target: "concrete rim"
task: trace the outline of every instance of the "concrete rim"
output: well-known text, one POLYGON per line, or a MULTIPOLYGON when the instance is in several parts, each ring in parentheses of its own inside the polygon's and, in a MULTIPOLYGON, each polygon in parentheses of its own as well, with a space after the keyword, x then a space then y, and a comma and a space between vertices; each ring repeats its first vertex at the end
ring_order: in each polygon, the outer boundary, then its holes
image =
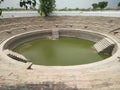
MULTIPOLYGON (((111 36, 106 34, 100 33, 94 31, 79 29, 71 29, 74 30, 79 30, 85 32, 97 34, 108 38, 112 40, 114 42, 115 42, 117 49, 115 53, 110 57, 97 62, 95 62, 87 64, 78 65, 66 66, 49 66, 39 65, 35 65, 31 66, 34 68, 41 67, 50 67, 65 68, 78 68, 79 67, 84 68, 88 67, 86 68, 91 67, 95 67, 99 65, 108 64, 106 63, 114 62, 115 59, 116 61, 118 57, 120 52, 120 44, 116 41, 118 40, 116 40, 111 36)), ((10 60, 14 60, 8 56, 3 52, 4 50, 4 45, 8 44, 6 43, 8 42, 12 39, 19 36, 31 33, 35 32, 48 30, 52 31, 52 29, 45 29, 41 30, 37 30, 28 32, 15 35, 2 42, 0 48, 0 52, 2 56, 2 59, 7 59, 9 61, 10 60)), ((58 29, 58 31, 61 30, 72 30, 70 29, 58 29)), ((55 30, 54 28, 53 30, 55 30)), ((21 61, 20 63, 22 63, 21 61)))

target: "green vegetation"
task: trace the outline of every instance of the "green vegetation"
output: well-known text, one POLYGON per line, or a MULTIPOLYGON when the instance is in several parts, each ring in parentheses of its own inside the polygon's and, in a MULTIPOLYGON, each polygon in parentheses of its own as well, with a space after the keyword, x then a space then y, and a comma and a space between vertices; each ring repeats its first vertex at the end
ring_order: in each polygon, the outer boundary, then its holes
POLYGON ((55 0, 38 0, 40 1, 40 5, 38 11, 42 16, 44 13, 45 16, 49 16, 55 8, 56 4, 55 6, 55 0))
POLYGON ((2 9, 0 9, 0 17, 2 14, 2 9))
POLYGON ((91 9, 90 8, 86 9, 82 8, 84 9, 76 8, 68 8, 66 7, 62 9, 54 9, 57 11, 90 11, 91 9))
MULTIPOLYGON (((0 7, 0 17, 2 14, 2 9, 0 7)), ((0 5, 3 1, 5 0, 0 0, 0 5)))
POLYGON ((0 3, 4 1, 5 0, 0 0, 0 3))
POLYGON ((108 3, 109 2, 103 1, 102 2, 94 3, 92 4, 93 10, 97 10, 98 8, 102 10, 106 7, 107 7, 108 3))
POLYGON ((99 7, 97 3, 94 3, 92 4, 93 10, 95 10, 99 7))
POLYGON ((105 8, 106 6, 107 8, 108 2, 104 1, 100 2, 99 1, 98 5, 101 10, 105 8))
POLYGON ((24 0, 20 0, 20 4, 19 2, 20 7, 22 7, 26 8, 27 11, 28 7, 29 5, 30 7, 30 9, 35 9, 36 4, 36 0, 26 0, 28 1, 24 0))
POLYGON ((120 7, 120 1, 118 4, 118 7, 120 7))
MULTIPOLYGON (((104 1, 99 2, 97 3, 93 3, 92 5, 93 9, 89 8, 87 9, 83 9, 85 8, 81 9, 76 7, 77 8, 68 8, 66 7, 62 9, 55 9, 56 4, 55 6, 55 0, 39 0, 40 4, 38 5, 40 5, 38 11, 40 14, 41 15, 49 16, 52 12, 52 11, 56 10, 57 11, 84 11, 99 10, 104 10, 102 9, 107 10, 119 10, 117 9, 106 8, 108 4, 108 2, 104 1)), ((17 10, 15 11, 23 10, 27 9, 25 10, 36 10, 36 8, 35 7, 37 3, 36 0, 20 0, 19 5, 21 8, 15 8, 11 7, 3 8, 1 9, 0 7, 0 15, 1 17, 2 13, 3 10, 8 11, 17 10)), ((118 8, 120 8, 120 1, 118 4, 118 8)), ((3 1, 5 0, 0 0, 0 5, 3 1)))

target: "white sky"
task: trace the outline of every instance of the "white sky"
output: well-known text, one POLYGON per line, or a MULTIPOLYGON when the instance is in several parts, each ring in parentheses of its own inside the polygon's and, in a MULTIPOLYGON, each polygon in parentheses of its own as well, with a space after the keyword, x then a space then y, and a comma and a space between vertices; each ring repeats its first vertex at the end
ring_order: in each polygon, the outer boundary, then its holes
MULTIPOLYGON (((119 3, 120 1, 120 0, 56 0, 56 8, 66 8, 64 7, 73 8, 90 8, 93 2, 94 3, 102 1, 108 1, 109 2, 108 5, 109 8, 117 8, 118 1, 119 3)), ((16 8, 20 8, 19 5, 19 1, 21 0, 3 0, 5 1, 1 3, 0 6, 0 7, 4 8, 8 7, 12 8, 12 7, 16 8)), ((39 2, 39 0, 36 1, 39 2)))

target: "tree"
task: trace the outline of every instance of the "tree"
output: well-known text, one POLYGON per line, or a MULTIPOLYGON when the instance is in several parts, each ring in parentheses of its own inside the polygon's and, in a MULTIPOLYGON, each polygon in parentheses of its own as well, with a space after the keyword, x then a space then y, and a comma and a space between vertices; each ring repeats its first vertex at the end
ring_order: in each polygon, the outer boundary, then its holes
POLYGON ((26 11, 28 9, 28 5, 30 5, 30 8, 35 8, 36 4, 36 0, 20 0, 20 4, 19 2, 20 7, 22 7, 26 8, 26 11))
POLYGON ((95 11, 98 7, 99 7, 97 3, 93 3, 92 6, 95 11))
POLYGON ((39 0, 40 2, 40 4, 38 12, 42 15, 44 14, 45 16, 49 16, 55 8, 56 4, 55 6, 55 0, 39 0))
POLYGON ((105 8, 106 6, 107 8, 108 2, 104 1, 100 2, 99 1, 98 5, 101 10, 105 8))
POLYGON ((120 7, 120 1, 118 4, 118 7, 120 7))
POLYGON ((2 9, 0 7, 0 17, 2 14, 2 9))
MULTIPOLYGON (((2 9, 0 7, 0 17, 2 14, 2 9)), ((3 1, 5 0, 0 0, 0 5, 3 1)))

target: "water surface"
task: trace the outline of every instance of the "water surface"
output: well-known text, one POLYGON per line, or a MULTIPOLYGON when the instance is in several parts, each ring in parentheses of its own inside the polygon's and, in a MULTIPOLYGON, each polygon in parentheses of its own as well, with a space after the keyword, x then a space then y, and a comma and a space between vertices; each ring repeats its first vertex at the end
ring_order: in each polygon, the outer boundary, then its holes
POLYGON ((86 64, 94 62, 99 61, 108 57, 109 57, 108 55, 104 55, 104 54, 99 55, 93 47, 94 43, 95 42, 93 42, 86 40, 74 38, 73 38, 62 37, 57 40, 53 40, 45 38, 33 40, 22 44, 15 48, 15 51, 22 54, 23 55, 28 59, 35 64, 43 65, 47 65, 52 66, 52 65, 57 66, 75 65, 86 64))

